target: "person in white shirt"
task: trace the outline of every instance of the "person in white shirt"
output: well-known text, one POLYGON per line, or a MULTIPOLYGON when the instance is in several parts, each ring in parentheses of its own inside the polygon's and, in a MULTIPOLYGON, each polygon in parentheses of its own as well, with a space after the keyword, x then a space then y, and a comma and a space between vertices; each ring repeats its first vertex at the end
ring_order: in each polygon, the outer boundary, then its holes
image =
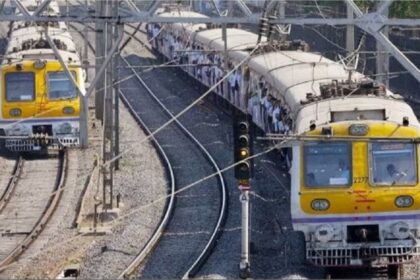
MULTIPOLYGON (((242 78, 242 73, 239 71, 241 70, 236 70, 236 75, 234 89, 234 104, 238 107, 240 106, 240 102, 239 101, 241 88, 242 78)), ((257 103, 258 101, 258 95, 257 98, 257 103)))
POLYGON ((181 55, 179 51, 180 51, 180 45, 181 47, 180 41, 181 40, 177 37, 174 43, 173 47, 172 58, 174 61, 174 63, 179 64, 180 62, 180 57, 181 55))
POLYGON ((268 95, 264 105, 265 107, 267 117, 267 121, 266 123, 267 125, 266 130, 267 132, 271 132, 272 130, 271 126, 272 124, 272 119, 273 119, 272 115, 273 109, 272 101, 272 97, 269 93, 268 95))
POLYGON ((157 38, 160 31, 160 29, 158 25, 156 24, 154 24, 152 35, 153 40, 152 41, 152 45, 154 49, 158 50, 159 48, 158 40, 160 39, 157 38))
POLYGON ((288 135, 289 135, 292 123, 291 119, 287 119, 284 123, 284 130, 283 134, 288 135))
POLYGON ((151 38, 153 35, 153 25, 152 23, 148 23, 146 26, 147 34, 147 38, 150 39, 151 39, 151 38))
POLYGON ((233 103, 234 97, 235 86, 236 78, 236 71, 238 70, 236 70, 230 74, 228 78, 228 80, 229 100, 232 104, 233 103))
MULTIPOLYGON (((219 82, 223 77, 223 72, 221 64, 219 64, 219 66, 215 68, 215 76, 216 82, 219 82)), ((217 90, 219 95, 224 96, 223 87, 223 82, 218 85, 217 90)))
POLYGON ((280 120, 280 115, 281 111, 280 110, 280 106, 278 102, 279 101, 275 101, 273 106, 272 117, 272 122, 273 132, 275 133, 279 133, 279 129, 278 124, 280 120))
POLYGON ((198 56, 197 63, 197 77, 200 81, 204 81, 205 75, 203 71, 203 67, 202 64, 204 63, 205 59, 205 57, 203 53, 201 51, 198 56))

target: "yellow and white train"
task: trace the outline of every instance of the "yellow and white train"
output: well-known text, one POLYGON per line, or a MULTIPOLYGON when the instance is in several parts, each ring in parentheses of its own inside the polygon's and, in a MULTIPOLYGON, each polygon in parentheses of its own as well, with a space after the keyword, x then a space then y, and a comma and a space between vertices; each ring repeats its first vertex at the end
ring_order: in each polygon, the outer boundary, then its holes
MULTIPOLYGON (((2 147, 14 151, 28 151, 39 150, 45 146, 68 147, 74 147, 79 145, 80 110, 80 94, 85 94, 84 81, 84 71, 80 68, 81 63, 76 47, 65 23, 61 22, 47 22, 43 23, 25 22, 12 22, 10 25, 9 38, 7 49, 0 66, 1 91, 0 134, 3 139, 2 147), (77 84, 76 88, 57 58, 47 39, 46 34, 48 35, 57 48, 63 60, 67 65, 77 84)), ((54 16, 59 14, 59 7, 56 1, 52 1, 43 14, 54 16)), ((38 1, 34 0, 20 1, 31 14, 38 6, 38 1)))
MULTIPOLYGON (((263 47, 239 68, 235 84, 229 83, 230 91, 224 92, 222 87, 216 87, 216 93, 244 112, 252 115, 253 122, 266 132, 273 132, 274 118, 282 120, 283 130, 277 125, 277 131, 303 137, 307 140, 293 143, 290 171, 291 179, 291 217, 294 230, 304 233, 307 260, 314 265, 327 267, 372 265, 394 265, 411 261, 419 254, 420 222, 419 144, 420 125, 410 106, 398 95, 393 93, 380 84, 357 72, 350 74, 343 65, 317 54, 304 51, 306 47, 301 42, 291 42, 276 50, 263 47), (281 116, 270 114, 276 105, 281 107, 281 116)), ((150 25, 148 29, 149 37, 157 36, 152 42, 153 47, 168 58, 185 65, 183 69, 209 87, 220 79, 223 65, 236 65, 249 55, 251 49, 255 48, 258 35, 236 28, 227 28, 228 62, 223 59, 224 42, 221 28, 209 28, 204 24, 169 24, 165 25, 150 25), (192 62, 197 67, 189 67, 192 62)), ((162 13, 161 16, 203 17, 199 13, 177 11, 162 13)))

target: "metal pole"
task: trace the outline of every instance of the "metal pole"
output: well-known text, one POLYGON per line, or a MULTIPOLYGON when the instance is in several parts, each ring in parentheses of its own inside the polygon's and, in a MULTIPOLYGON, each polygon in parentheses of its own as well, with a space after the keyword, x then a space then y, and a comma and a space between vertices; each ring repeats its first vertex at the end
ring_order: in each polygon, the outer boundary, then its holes
MULTIPOLYGON (((224 57, 224 61, 223 66, 224 76, 226 76, 229 71, 228 62, 228 58, 227 39, 227 28, 226 24, 223 24, 222 27, 222 39, 224 42, 224 54, 223 52, 224 57)), ((223 92, 224 98, 223 102, 225 106, 223 107, 227 107, 229 96, 229 87, 228 82, 229 78, 228 78, 223 81, 223 92)))
MULTIPOLYGON (((103 159, 104 163, 113 158, 114 152, 114 114, 113 82, 113 61, 112 58, 110 63, 106 69, 105 78, 105 86, 104 111, 105 109, 104 120, 103 159)), ((111 164, 106 166, 103 171, 104 206, 104 209, 113 209, 113 164, 111 164)), ((106 22, 105 25, 105 36, 106 52, 109 56, 114 54, 109 54, 113 46, 113 24, 106 22)), ((106 0, 105 15, 109 17, 113 15, 113 0, 106 0)))
MULTIPOLYGON (((88 42, 88 24, 86 24, 85 23, 83 32, 84 34, 84 47, 83 60, 83 64, 85 68, 86 80, 88 80, 88 71, 89 67, 88 48, 89 47, 88 42)), ((86 16, 89 16, 88 12, 89 6, 89 0, 85 0, 86 12, 86 16)))
MULTIPOLYGON (((80 109, 81 113, 80 124, 80 145, 83 149, 88 147, 88 125, 89 105, 89 101, 87 96, 85 95, 80 95, 81 108, 80 109)), ((86 23, 84 26, 84 51, 83 62, 82 62, 86 76, 86 80, 88 77, 88 68, 89 64, 88 55, 88 38, 87 40, 88 32, 88 28, 86 23)), ((86 10, 88 7, 88 0, 85 0, 86 4, 86 10)))
MULTIPOLYGON (((104 61, 105 50, 104 49, 104 23, 98 20, 97 20, 95 24, 95 39, 96 37, 95 44, 96 56, 95 73, 95 77, 97 77, 97 81, 94 81, 95 91, 95 115, 96 119, 103 121, 103 117, 104 107, 103 109, 104 101, 104 75, 97 76, 100 71, 100 68, 104 61)), ((97 19, 103 17, 105 8, 105 1, 96 1, 96 15, 97 19)))
MULTIPOLYGON (((286 16, 286 4, 285 0, 281 0, 278 7, 279 17, 280 19, 284 19, 286 16)), ((280 38, 282 42, 288 41, 287 40, 288 35, 282 33, 281 35, 280 33, 280 38)))
MULTIPOLYGON (((118 69, 119 61, 119 52, 114 53, 113 66, 113 71, 112 69, 113 77, 113 85, 114 93, 113 91, 114 97, 114 119, 115 123, 114 128, 114 137, 115 135, 114 144, 114 157, 119 155, 120 151, 119 144, 119 127, 120 129, 119 122, 119 83, 116 82, 119 78, 119 67, 118 69)), ((118 44, 119 40, 118 40, 120 32, 124 32, 124 24, 121 31, 121 24, 114 24, 113 30, 114 34, 113 41, 114 39, 113 45, 118 44)), ((114 1, 114 7, 113 11, 115 17, 118 16, 118 1, 114 1)), ((115 170, 119 170, 119 158, 114 163, 115 170)))
POLYGON ((88 117, 89 111, 88 106, 89 102, 87 97, 84 95, 80 95, 80 110, 81 114, 80 121, 80 144, 81 148, 87 148, 88 146, 88 117))
MULTIPOLYGON (((376 44, 377 51, 376 58, 376 73, 379 74, 385 73, 387 75, 381 75, 377 76, 377 80, 385 84, 388 89, 389 85, 389 55, 387 51, 383 45, 377 41, 376 44)), ((389 32, 388 26, 385 26, 382 30, 383 36, 384 34, 387 38, 388 36, 389 32)), ((383 12, 383 14, 387 16, 388 14, 388 8, 386 8, 383 12)))
MULTIPOLYGON (((355 34, 354 25, 349 24, 347 25, 346 34, 346 49, 348 53, 350 53, 355 49, 354 34, 355 34)), ((351 4, 347 3, 347 19, 352 20, 354 19, 354 15, 353 10, 350 5, 351 4)))
POLYGON ((250 241, 249 234, 249 226, 250 222, 249 215, 249 205, 250 201, 249 196, 250 185, 248 180, 243 181, 245 182, 240 183, 239 188, 241 191, 240 198, 242 215, 241 213, 241 226, 242 224, 241 233, 241 257, 239 266, 240 274, 240 278, 246 278, 250 277, 251 270, 250 269, 250 258, 249 245, 250 241))

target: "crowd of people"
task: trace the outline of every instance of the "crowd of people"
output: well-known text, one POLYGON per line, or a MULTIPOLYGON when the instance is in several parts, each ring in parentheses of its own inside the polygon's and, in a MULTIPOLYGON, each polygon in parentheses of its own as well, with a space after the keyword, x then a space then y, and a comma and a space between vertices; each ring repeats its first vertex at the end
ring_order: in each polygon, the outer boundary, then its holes
POLYGON ((284 101, 275 98, 275 96, 279 96, 264 79, 263 77, 250 72, 246 66, 234 70, 234 65, 229 61, 225 67, 224 57, 222 53, 204 49, 201 45, 195 42, 183 34, 175 34, 169 30, 161 28, 159 24, 149 24, 147 27, 148 36, 151 41, 152 48, 161 53, 171 61, 178 65, 205 85, 211 87, 225 77, 226 73, 231 74, 215 88, 215 92, 229 102, 252 116, 253 122, 266 132, 271 133, 288 134, 292 129, 293 124, 290 114, 290 110, 284 101))

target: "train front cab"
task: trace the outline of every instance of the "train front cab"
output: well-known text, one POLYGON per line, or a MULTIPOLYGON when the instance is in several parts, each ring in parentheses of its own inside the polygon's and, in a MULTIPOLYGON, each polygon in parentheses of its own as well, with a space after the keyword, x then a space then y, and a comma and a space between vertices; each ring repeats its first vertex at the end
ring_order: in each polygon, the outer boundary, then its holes
MULTIPOLYGON (((62 147, 64 146, 71 147, 79 145, 80 109, 80 100, 74 87, 58 61, 48 61, 32 60, 2 66, 1 71, 1 108, 0 133, 8 137, 2 143, 6 149, 19 152, 39 150, 43 147, 50 146, 62 147)), ((80 68, 69 67, 79 85, 83 80, 80 68)))
POLYGON ((371 138, 369 140, 360 138, 353 141, 341 140, 307 141, 293 147, 294 159, 300 159, 297 165, 294 161, 291 172, 292 182, 292 221, 294 230, 304 232, 307 261, 315 265, 329 267, 360 266, 364 265, 373 266, 391 265, 409 262, 419 255, 420 223, 419 144, 408 139, 419 138, 419 131, 415 128, 388 122, 352 123, 333 123, 326 129, 319 128, 307 134, 312 135, 320 135, 331 132, 334 136, 361 135, 371 138), (391 137, 395 140, 371 140, 375 137, 391 137), (394 138, 406 138, 406 141, 400 140, 394 138))

